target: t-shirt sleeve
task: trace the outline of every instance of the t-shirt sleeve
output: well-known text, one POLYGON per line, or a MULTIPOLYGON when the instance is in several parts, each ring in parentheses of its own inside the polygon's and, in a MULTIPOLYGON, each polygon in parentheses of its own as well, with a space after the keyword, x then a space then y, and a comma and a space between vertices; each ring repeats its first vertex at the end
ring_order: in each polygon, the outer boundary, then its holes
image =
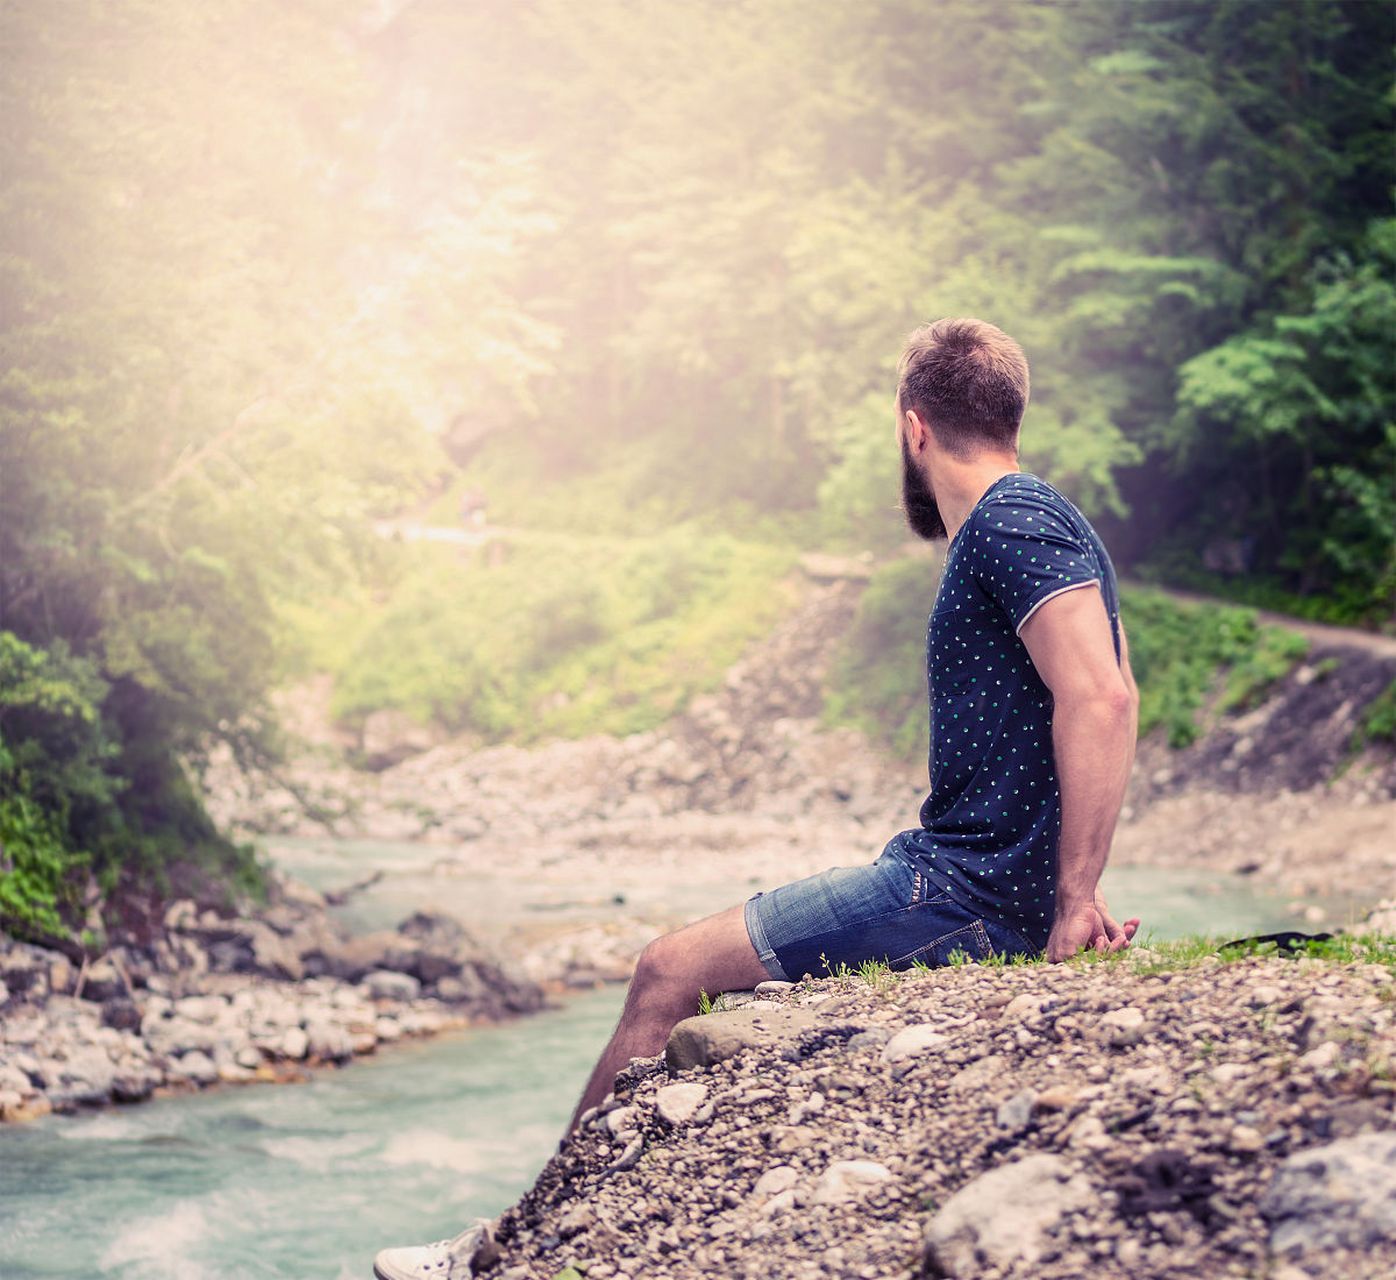
POLYGON ((983 591, 1003 608, 1012 621, 1016 634, 1042 604, 1062 592, 1101 582, 1101 574, 1085 535, 1063 514, 1033 497, 1017 496, 988 505, 977 517, 970 550, 970 572, 983 591))

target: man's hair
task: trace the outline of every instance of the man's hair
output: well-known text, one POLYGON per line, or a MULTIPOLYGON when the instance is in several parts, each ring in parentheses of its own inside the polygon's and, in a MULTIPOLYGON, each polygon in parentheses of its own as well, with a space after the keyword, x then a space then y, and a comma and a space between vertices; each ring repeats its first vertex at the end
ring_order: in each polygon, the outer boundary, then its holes
POLYGON ((1029 367, 1023 351, 1013 339, 993 325, 973 318, 945 318, 918 328, 910 334, 898 365, 898 412, 914 409, 933 431, 940 445, 955 456, 968 457, 985 448, 1016 451, 1019 428, 1029 395, 1029 367))

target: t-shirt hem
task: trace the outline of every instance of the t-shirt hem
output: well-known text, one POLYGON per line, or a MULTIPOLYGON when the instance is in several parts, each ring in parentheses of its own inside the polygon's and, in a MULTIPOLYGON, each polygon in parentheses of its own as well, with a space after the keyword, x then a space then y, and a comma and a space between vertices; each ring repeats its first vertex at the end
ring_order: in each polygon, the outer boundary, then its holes
POLYGON ((1087 578, 1050 589, 1047 593, 1037 598, 1015 624, 1015 634, 1020 634, 1023 626, 1041 606, 1053 598, 1068 591, 1092 585, 1104 586, 1098 576, 1087 578))

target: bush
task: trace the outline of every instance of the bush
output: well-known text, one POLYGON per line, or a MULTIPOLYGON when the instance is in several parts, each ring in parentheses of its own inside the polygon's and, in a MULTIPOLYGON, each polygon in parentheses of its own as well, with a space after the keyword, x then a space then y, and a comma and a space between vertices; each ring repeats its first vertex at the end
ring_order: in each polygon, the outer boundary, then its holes
POLYGON ((330 671, 336 677, 335 714, 350 724, 389 707, 452 732, 474 733, 485 740, 525 742, 603 732, 626 734, 653 727, 683 708, 694 694, 714 686, 746 645, 770 629, 789 605, 790 593, 779 585, 794 563, 794 550, 679 527, 651 537, 620 539, 594 535, 522 534, 463 558, 419 543, 401 547, 392 580, 376 603, 371 593, 319 609, 293 608, 289 617, 301 633, 304 668, 330 671))

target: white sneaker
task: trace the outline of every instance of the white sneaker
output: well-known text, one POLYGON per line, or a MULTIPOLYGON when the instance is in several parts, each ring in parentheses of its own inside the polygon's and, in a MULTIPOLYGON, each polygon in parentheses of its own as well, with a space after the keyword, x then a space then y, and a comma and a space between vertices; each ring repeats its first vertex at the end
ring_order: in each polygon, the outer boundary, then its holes
POLYGON ((479 1218, 455 1237, 423 1245, 393 1247, 382 1250, 375 1256, 373 1267, 375 1280, 469 1280, 474 1274, 474 1264, 494 1249, 491 1219, 479 1218))

